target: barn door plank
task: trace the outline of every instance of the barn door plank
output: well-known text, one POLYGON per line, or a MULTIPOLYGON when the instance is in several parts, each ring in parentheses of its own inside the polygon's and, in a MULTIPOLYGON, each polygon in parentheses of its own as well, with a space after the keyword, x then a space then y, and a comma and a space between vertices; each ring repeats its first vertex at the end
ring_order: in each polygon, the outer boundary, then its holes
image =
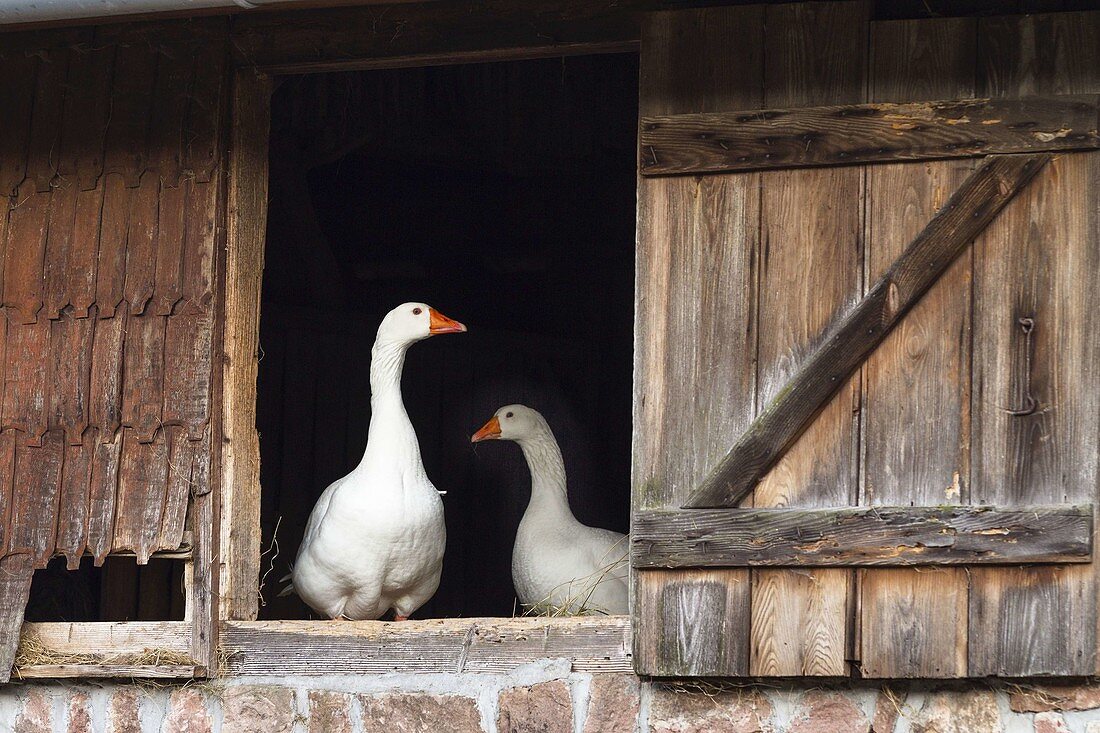
MULTIPOLYGON (((1072 502, 1090 498, 1098 485, 1097 437, 1100 432, 1100 335, 1093 318, 1100 309, 1100 293, 1093 284, 1100 273, 1100 216, 1095 205, 1100 196, 1100 153, 1079 153, 1055 158, 976 242, 974 254, 974 334, 972 503, 1072 502)), ((1040 567, 973 570, 971 585, 968 671, 972 675, 1090 675, 1096 672, 1096 588, 1094 567, 1040 567)), ((979 94, 996 97, 1046 93, 1094 93, 1100 91, 1100 13, 1068 13, 984 19, 979 23, 979 94)))
MULTIPOLYGON (((972 251, 968 248, 866 361, 863 372, 861 504, 934 506, 952 502, 967 504, 969 497, 970 284, 972 251)), ((955 568, 861 570, 860 655, 862 674, 868 677, 965 677, 968 585, 966 569, 955 568)), ((872 27, 870 101, 898 102, 974 97, 976 20, 957 18, 875 23, 872 27)), ((973 160, 873 165, 867 168, 867 281, 877 279, 974 168, 973 160)))
MULTIPOLYGON (((761 235, 757 412, 781 391, 837 311, 860 298, 862 279, 862 170, 847 168, 762 172, 761 235)), ((842 569, 753 571, 750 674, 757 675, 843 675, 847 673, 848 617, 852 572, 842 569)), ((785 107, 862 102, 864 98, 866 47, 870 5, 863 2, 768 6, 766 13, 765 68, 765 107, 785 107)), ((847 381, 812 424, 755 489, 755 506, 845 506, 856 497, 857 453, 853 415, 859 401, 858 374, 847 381)))
MULTIPOLYGON (((755 341, 755 272, 759 227, 758 174, 639 181, 636 322, 633 495, 635 509, 679 506, 752 418, 755 341)), ((757 6, 660 12, 646 17, 642 31, 640 112, 644 115, 761 107, 763 9, 757 6)), ((654 675, 746 675, 749 670, 749 572, 743 569, 640 571, 635 574, 635 660, 638 673, 654 675)))

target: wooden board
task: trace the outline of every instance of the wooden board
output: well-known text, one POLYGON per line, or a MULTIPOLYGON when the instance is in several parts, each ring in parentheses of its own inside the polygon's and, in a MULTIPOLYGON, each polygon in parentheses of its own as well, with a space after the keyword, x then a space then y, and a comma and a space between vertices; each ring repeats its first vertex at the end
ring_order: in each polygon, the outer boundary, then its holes
POLYGON ((887 507, 883 506, 834 509, 762 509, 656 510, 635 512, 631 528, 632 560, 634 567, 652 568, 768 566, 793 566, 797 567, 1012 564, 1054 562, 1090 563, 1092 551, 1092 506, 1049 505, 1041 507, 997 508, 986 506, 887 507))
POLYGON ((495 619, 491 618, 414 620, 399 623, 370 621, 281 621, 223 622, 219 641, 226 656, 226 673, 236 676, 306 676, 392 673, 414 674, 465 673, 506 673, 547 658, 570 659, 573 671, 584 673, 631 673, 631 623, 629 617, 594 617, 495 619))
POLYGON ((222 528, 221 544, 231 559, 222 576, 220 591, 222 618, 252 620, 257 617, 260 552, 260 525, 259 440, 256 428, 256 392, 259 344, 260 290, 266 232, 268 140, 270 121, 271 77, 240 71, 234 78, 232 103, 235 122, 232 133, 229 182, 229 231, 226 264, 224 351, 222 409, 224 417, 221 471, 223 514, 227 519, 222 528))
MULTIPOLYGON (((862 171, 852 168, 762 173, 761 238, 757 412, 763 411, 796 371, 836 312, 858 300, 862 278, 862 171)), ((870 4, 860 2, 767 6, 766 19, 764 106, 771 107, 863 102, 867 30, 870 4)), ((846 675, 849 638, 847 617, 852 573, 839 569, 818 569, 810 571, 753 571, 751 674, 758 675, 846 675)), ((848 379, 812 425, 756 489, 754 506, 845 506, 856 497, 856 445, 852 410, 858 409, 858 379, 848 379)))
POLYGON ((990 158, 968 177, 937 214, 880 277, 861 300, 824 328, 819 344, 803 360, 794 376, 782 387, 759 416, 689 498, 685 506, 696 508, 736 505, 767 470, 776 464, 812 423, 828 401, 932 285, 994 217, 1024 187, 1049 159, 1049 153, 1023 156, 997 156, 990 158))
MULTIPOLYGON (((1080 153, 1058 157, 1001 215, 975 245, 974 278, 974 334, 972 502, 981 503, 1075 502, 1093 497, 1100 478, 1097 454, 1100 424, 1100 334, 1091 315, 1100 312, 1100 291, 1091 284, 1100 276, 1100 218, 1095 207, 1100 194, 1100 154, 1080 153), (1034 329, 1029 339, 1022 330, 1020 318, 1030 318, 1034 329)), ((1038 674, 1089 675, 1096 671, 1096 587, 1094 567, 973 571, 970 583, 969 673, 973 676, 1038 674)), ((1095 93, 1100 91, 1100 12, 988 19, 979 23, 980 94, 994 97, 1050 93, 1095 93)))
MULTIPOLYGON (((972 250, 969 246, 864 364, 863 372, 860 503, 867 505, 938 505, 948 502, 969 502, 970 293, 972 250)), ((860 577, 859 662, 862 675, 870 677, 957 677, 966 675, 968 574, 964 568, 866 570, 860 577)), ((974 96, 976 21, 967 18, 874 23, 872 27, 870 98, 875 101, 899 101, 974 96)), ((912 236, 925 226, 975 166, 972 160, 872 166, 867 169, 866 269, 869 281, 880 276, 912 236)))
POLYGON ((516 4, 507 0, 492 0, 472 8, 414 4, 375 8, 333 8, 300 14, 292 24, 280 13, 241 16, 234 25, 233 47, 240 67, 258 67, 270 73, 359 69, 392 66, 426 65, 581 54, 612 50, 633 50, 639 35, 633 10, 648 3, 633 3, 631 8, 613 0, 572 0, 516 4))
MULTIPOLYGON (((639 181, 633 475, 634 510, 679 505, 717 458, 723 448, 750 421, 754 384, 752 357, 755 351, 754 304, 759 222, 758 178, 744 175, 737 178, 643 180, 639 181), (715 395, 707 404, 696 403, 696 394, 715 395)), ((644 22, 641 67, 641 111, 643 115, 761 106, 762 38, 744 35, 743 29, 759 27, 764 17, 760 7, 684 11, 647 16, 644 22)), ((635 579, 636 669, 642 674, 741 675, 748 673, 748 573, 742 569, 637 574, 635 579)))
POLYGON ((1083 150, 1100 148, 1100 134, 1097 129, 1100 98, 1096 94, 1002 99, 949 98, 938 101, 882 102, 773 110, 674 115, 642 118, 640 140, 640 169, 646 175, 708 173, 953 158, 997 154, 1083 150))

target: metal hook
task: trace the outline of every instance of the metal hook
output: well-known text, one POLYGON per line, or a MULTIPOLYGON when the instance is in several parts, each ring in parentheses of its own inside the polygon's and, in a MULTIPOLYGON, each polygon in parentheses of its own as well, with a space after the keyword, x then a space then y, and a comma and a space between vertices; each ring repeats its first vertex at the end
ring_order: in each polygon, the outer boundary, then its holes
POLYGON ((1025 337, 1025 354, 1024 393, 1024 404, 1022 408, 1006 410, 1007 414, 1018 417, 1030 415, 1036 412, 1038 403, 1031 393, 1031 371, 1032 336, 1035 325, 1034 319, 1029 317, 1020 317, 1017 322, 1025 337))

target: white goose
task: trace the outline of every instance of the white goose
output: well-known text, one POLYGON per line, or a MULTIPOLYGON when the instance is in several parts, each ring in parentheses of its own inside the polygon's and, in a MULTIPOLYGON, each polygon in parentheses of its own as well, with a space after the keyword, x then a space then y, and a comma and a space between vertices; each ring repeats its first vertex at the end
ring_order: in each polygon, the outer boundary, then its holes
POLYGON ((520 445, 531 473, 531 498, 519 526, 512 556, 512 577, 520 603, 540 610, 551 609, 570 612, 593 611, 611 614, 628 614, 628 592, 625 561, 628 548, 626 536, 614 531, 586 526, 575 518, 568 504, 566 475, 560 448, 543 416, 531 408, 519 404, 502 407, 471 439, 471 443, 491 439, 513 440, 520 445))
POLYGON ((414 343, 436 334, 464 332, 466 327, 422 303, 405 303, 387 314, 378 328, 370 365, 371 415, 366 448, 362 460, 352 472, 328 486, 312 511, 292 573, 292 585, 283 592, 296 591, 307 604, 330 618, 377 619, 392 608, 396 620, 403 621, 433 596, 439 583, 446 540, 443 505, 438 492, 425 473, 416 434, 404 407, 401 392, 401 377, 406 351, 414 343))

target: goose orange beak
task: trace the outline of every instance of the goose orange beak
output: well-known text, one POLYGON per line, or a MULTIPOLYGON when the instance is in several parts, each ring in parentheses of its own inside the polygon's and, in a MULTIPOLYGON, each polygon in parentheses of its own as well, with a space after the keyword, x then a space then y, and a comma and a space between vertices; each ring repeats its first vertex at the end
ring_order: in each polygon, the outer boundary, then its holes
POLYGON ((429 333, 433 335, 442 334, 467 332, 466 326, 461 323, 441 314, 433 308, 429 308, 430 322, 429 333))
POLYGON ((488 422, 471 437, 471 442, 474 443, 491 439, 499 439, 501 435, 500 425, 497 417, 493 416, 488 422))

